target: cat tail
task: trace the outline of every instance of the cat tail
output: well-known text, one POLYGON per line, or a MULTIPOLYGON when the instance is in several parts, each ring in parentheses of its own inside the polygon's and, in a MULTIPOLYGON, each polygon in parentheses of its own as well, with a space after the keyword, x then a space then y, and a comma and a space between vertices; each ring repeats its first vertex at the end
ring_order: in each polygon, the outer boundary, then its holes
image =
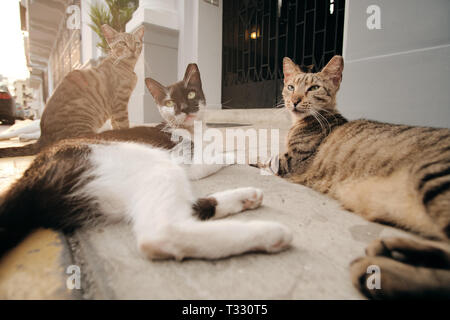
POLYGON ((23 146, 19 147, 0 148, 0 158, 12 157, 25 156, 29 156, 37 154, 40 150, 40 144, 38 140, 37 142, 23 146))
POLYGON ((85 173, 91 168, 89 157, 90 145, 81 146, 76 143, 68 143, 58 152, 48 154, 44 152, 37 156, 19 180, 14 183, 7 191, 0 195, 0 257, 21 242, 29 233, 38 228, 47 228, 67 234, 71 233, 88 221, 101 220, 96 204, 96 199, 92 196, 83 192, 85 185, 95 177, 85 173))
POLYGON ((30 218, 30 212, 32 209, 25 203, 23 197, 10 197, 7 199, 3 194, 0 198, 0 258, 7 252, 18 244, 34 229, 33 222, 30 218))

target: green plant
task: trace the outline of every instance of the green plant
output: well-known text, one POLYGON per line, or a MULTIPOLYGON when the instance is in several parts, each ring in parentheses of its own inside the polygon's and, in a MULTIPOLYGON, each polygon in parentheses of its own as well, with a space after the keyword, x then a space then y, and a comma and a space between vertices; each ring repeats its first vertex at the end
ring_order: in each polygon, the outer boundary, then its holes
POLYGON ((134 12, 138 6, 139 0, 105 0, 107 6, 105 6, 101 3, 97 2, 95 4, 91 5, 90 16, 92 23, 88 25, 97 33, 101 40, 97 45, 99 47, 106 53, 109 51, 109 47, 104 37, 101 27, 103 24, 107 24, 119 32, 124 32, 127 22, 131 19, 134 12))

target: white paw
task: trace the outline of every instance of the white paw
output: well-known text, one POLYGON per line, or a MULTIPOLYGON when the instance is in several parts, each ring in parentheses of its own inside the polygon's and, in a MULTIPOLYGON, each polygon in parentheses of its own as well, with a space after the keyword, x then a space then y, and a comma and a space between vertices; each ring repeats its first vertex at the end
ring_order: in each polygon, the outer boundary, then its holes
POLYGON ((229 201, 233 203, 239 211, 249 210, 258 208, 261 204, 263 199, 263 192, 261 189, 250 187, 244 188, 238 188, 230 191, 229 197, 230 195, 229 201))
POLYGON ((218 204, 216 208, 216 218, 220 218, 246 210, 254 209, 258 208, 261 204, 263 199, 263 190, 251 187, 247 187, 243 188, 240 188, 228 190, 209 195, 216 199, 218 204))
POLYGON ((281 224, 274 222, 265 222, 261 221, 255 223, 261 224, 261 232, 263 233, 261 245, 257 246, 257 249, 272 253, 281 251, 287 249, 290 245, 293 239, 293 234, 291 230, 287 227, 281 224))
POLYGON ((242 211, 246 210, 255 209, 259 207, 262 203, 263 199, 263 192, 261 189, 250 187, 246 188, 242 188, 235 190, 240 192, 240 201, 242 202, 243 206, 242 211))

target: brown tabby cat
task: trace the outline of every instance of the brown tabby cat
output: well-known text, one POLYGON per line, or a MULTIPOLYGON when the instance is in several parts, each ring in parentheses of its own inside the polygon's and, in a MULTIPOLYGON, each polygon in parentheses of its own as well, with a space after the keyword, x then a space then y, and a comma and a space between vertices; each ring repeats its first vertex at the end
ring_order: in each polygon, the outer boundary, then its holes
POLYGON ((375 241, 367 250, 368 257, 357 260, 352 264, 352 275, 355 285, 368 296, 376 298, 450 296, 450 250, 448 245, 450 234, 450 130, 389 124, 366 120, 347 121, 336 109, 336 95, 341 83, 343 67, 343 57, 335 56, 319 73, 305 73, 288 58, 284 58, 284 83, 283 96, 286 108, 291 112, 293 123, 287 138, 287 152, 271 160, 266 166, 280 176, 315 189, 340 201, 344 207, 363 216, 369 220, 394 225, 443 242, 421 242, 405 239, 384 239, 375 241), (367 265, 376 264, 381 268, 381 290, 366 288, 367 265))
POLYGON ((129 128, 128 111, 128 103, 130 96, 136 85, 137 77, 134 71, 135 64, 142 50, 142 41, 144 33, 144 26, 139 28, 131 34, 127 33, 119 33, 107 25, 103 25, 102 29, 105 37, 111 49, 109 54, 98 67, 84 70, 75 70, 66 75, 49 100, 44 110, 40 124, 41 128, 41 136, 36 143, 24 146, 0 149, 0 157, 7 157, 31 155, 35 154, 47 146, 63 139, 81 137, 95 133, 110 119, 113 129, 129 128))

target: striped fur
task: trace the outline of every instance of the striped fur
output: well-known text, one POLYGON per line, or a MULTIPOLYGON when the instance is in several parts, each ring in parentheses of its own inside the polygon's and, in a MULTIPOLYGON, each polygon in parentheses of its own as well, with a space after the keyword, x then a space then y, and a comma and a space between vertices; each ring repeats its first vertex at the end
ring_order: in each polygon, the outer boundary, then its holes
POLYGON ((63 139, 83 137, 97 132, 107 120, 111 119, 113 129, 129 128, 128 113, 128 101, 135 87, 137 79, 133 69, 142 49, 143 27, 137 29, 133 34, 117 32, 105 24, 102 29, 111 48, 109 55, 102 61, 98 67, 82 70, 75 70, 66 75, 49 100, 43 113, 41 121, 41 136, 36 143, 20 148, 8 148, 0 149, 0 157, 10 157, 35 154, 44 148, 63 139))
MULTIPOLYGON (((287 138, 287 152, 279 157, 279 167, 278 174, 296 183, 300 183, 337 199, 346 208, 372 221, 394 225, 420 234, 427 237, 448 243, 450 236, 450 129, 443 129, 389 124, 366 120, 347 121, 336 109, 336 96, 342 78, 343 58, 336 55, 320 73, 305 73, 287 57, 284 61, 285 84, 283 94, 285 105, 292 115, 293 123, 287 138)), ((446 283, 450 289, 450 277, 446 277, 446 283)))

